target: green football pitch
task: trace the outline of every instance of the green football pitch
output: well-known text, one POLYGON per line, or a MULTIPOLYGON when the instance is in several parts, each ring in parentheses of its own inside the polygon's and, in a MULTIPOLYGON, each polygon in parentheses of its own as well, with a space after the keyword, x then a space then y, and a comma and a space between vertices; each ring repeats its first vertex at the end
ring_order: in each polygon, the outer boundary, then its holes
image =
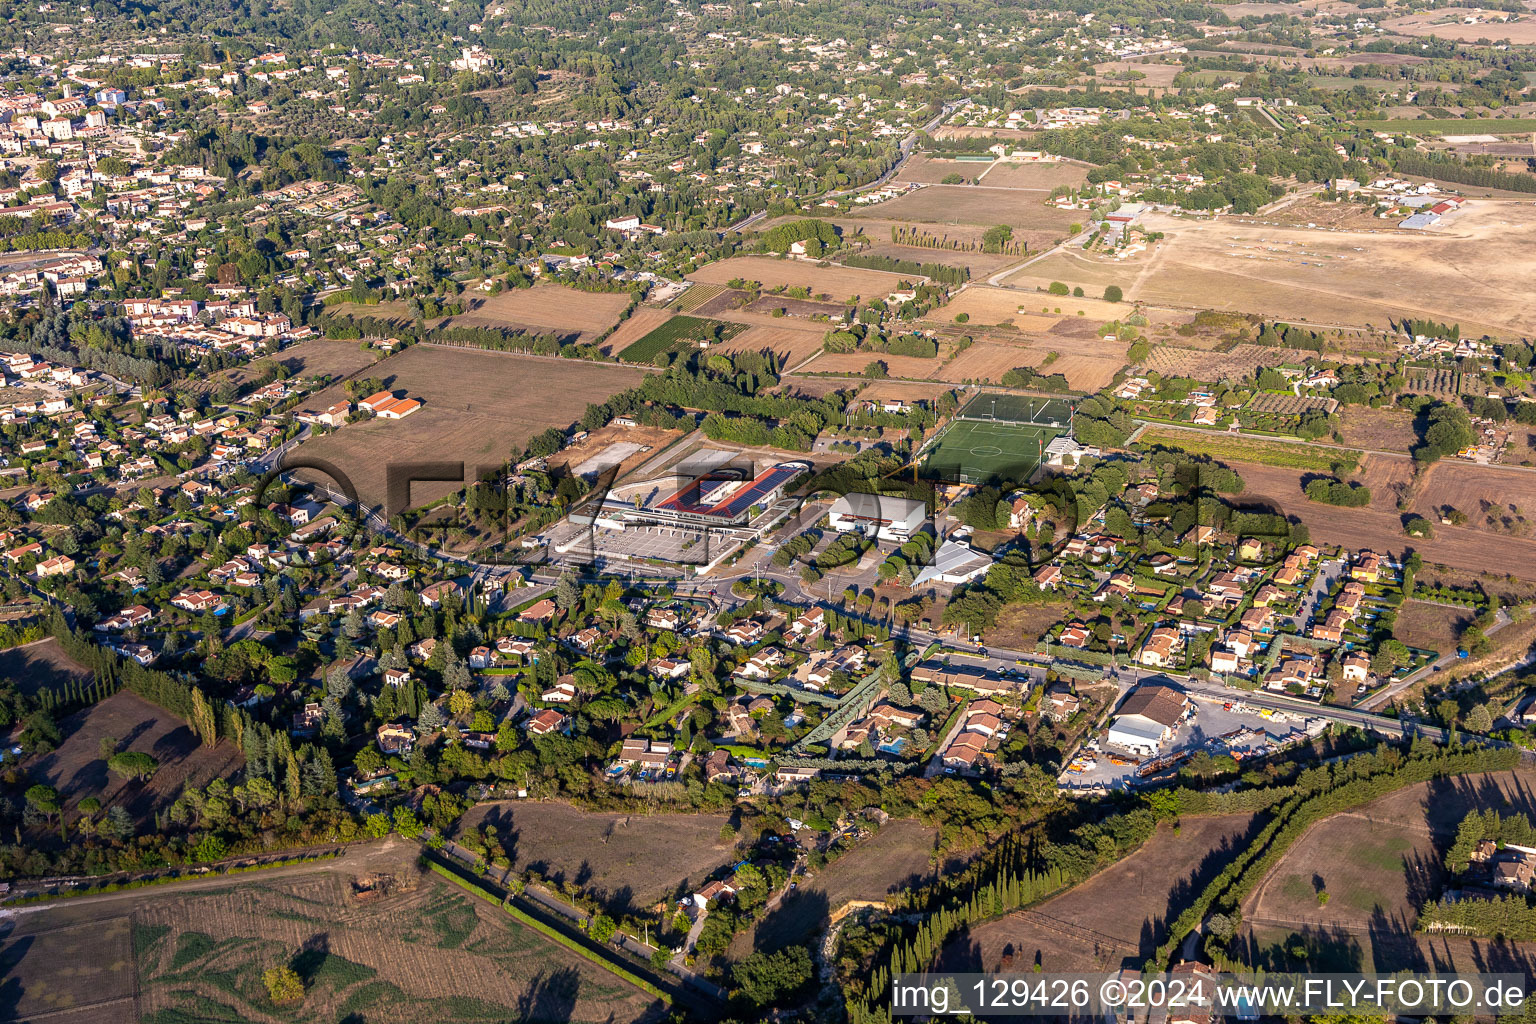
POLYGON ((922 471, 927 478, 963 483, 985 484, 1003 481, 1024 482, 1032 476, 1041 461, 1044 446, 1067 432, 1064 419, 1061 428, 1023 423, 966 419, 955 419, 940 437, 923 462, 922 471))
POLYGON ((1070 422, 1072 409, 1068 401, 1058 398, 1014 394, 1002 392, 980 392, 956 413, 959 419, 1006 422, 1066 428, 1070 422))

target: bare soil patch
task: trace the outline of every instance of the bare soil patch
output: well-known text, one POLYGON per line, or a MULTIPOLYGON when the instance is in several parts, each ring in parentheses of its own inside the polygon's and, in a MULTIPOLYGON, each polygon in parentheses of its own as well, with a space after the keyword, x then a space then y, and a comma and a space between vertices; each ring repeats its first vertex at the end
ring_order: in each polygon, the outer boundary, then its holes
POLYGON ((0 678, 14 681, 23 693, 34 695, 45 689, 60 689, 71 681, 88 682, 93 678, 91 672, 63 652, 56 639, 52 637, 32 644, 0 652, 0 678))
POLYGON ((1068 225, 1081 219, 1081 213, 1061 210, 1045 204, 1045 194, 989 186, 990 177, 980 185, 929 185, 909 194, 855 211, 849 216, 943 225, 1008 225, 1018 229, 1031 229, 1055 233, 1053 237, 1064 237, 1068 225))
POLYGON ((1476 617, 1473 610, 1426 603, 1421 601, 1408 601, 1399 611, 1393 631, 1395 637, 1410 646, 1444 653, 1454 649, 1462 630, 1476 617))
POLYGON ((477 805, 463 817, 461 828, 493 823, 517 870, 532 870, 557 883, 570 881, 620 910, 648 907, 663 900, 684 896, 717 869, 736 858, 735 843, 721 843, 719 830, 730 820, 724 815, 661 814, 646 816, 605 812, 587 812, 563 802, 501 801, 477 805))

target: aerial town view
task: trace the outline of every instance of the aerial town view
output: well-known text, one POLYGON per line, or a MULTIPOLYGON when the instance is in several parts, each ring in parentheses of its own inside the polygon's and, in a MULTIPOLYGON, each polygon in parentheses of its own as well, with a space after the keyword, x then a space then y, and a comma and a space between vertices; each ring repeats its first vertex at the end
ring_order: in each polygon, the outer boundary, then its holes
POLYGON ((1535 1019, 1536 823, 1536 0, 1028 0, 1018 3, 785 0, 44 0, 2 5, 0 79, 0 1024, 494 1024, 859 1024, 1030 1016, 1098 1024, 1535 1019))

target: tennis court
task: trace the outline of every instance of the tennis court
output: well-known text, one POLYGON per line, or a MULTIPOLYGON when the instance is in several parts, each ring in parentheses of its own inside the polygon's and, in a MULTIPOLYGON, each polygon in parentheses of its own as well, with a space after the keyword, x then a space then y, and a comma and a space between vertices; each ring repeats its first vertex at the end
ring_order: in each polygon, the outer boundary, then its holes
POLYGON ((1025 482, 1031 477, 1041 462, 1044 447, 1057 437, 1067 432, 1063 418, 1061 427, 965 418, 954 420, 938 439, 923 463, 922 472, 928 478, 963 483, 985 484, 1004 481, 1025 482))

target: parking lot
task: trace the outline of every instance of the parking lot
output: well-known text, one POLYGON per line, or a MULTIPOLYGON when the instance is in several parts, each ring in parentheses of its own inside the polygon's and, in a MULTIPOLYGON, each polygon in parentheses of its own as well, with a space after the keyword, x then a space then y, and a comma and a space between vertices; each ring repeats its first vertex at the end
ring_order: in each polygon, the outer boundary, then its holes
MULTIPOLYGON (((1322 719, 1307 719, 1297 713, 1246 707, 1234 697, 1232 702, 1193 694, 1195 713, 1181 724, 1172 739, 1163 746, 1160 756, 1182 754, 1191 756, 1202 749, 1213 756, 1231 754, 1239 760, 1269 752, 1298 740, 1321 729, 1322 719)), ((1128 789, 1156 781, 1179 769, 1183 759, 1143 779, 1136 776, 1139 766, 1151 760, 1113 754, 1101 745, 1102 735, 1087 742, 1080 757, 1060 775, 1061 788, 1078 793, 1128 789)))

